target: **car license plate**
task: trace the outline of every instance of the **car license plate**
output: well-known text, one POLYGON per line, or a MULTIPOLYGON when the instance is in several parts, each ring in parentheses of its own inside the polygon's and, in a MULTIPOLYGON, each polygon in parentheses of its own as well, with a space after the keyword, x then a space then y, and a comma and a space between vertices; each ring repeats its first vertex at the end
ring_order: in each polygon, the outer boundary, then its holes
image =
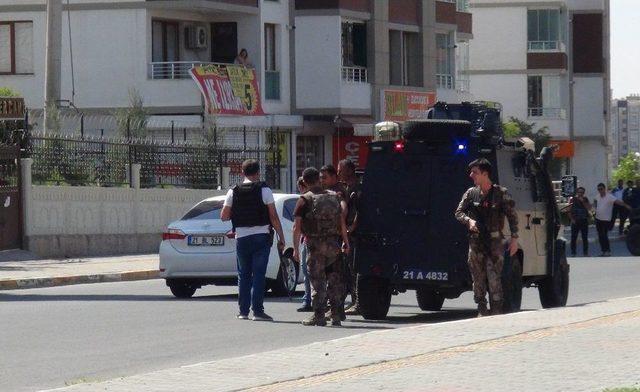
POLYGON ((188 245, 193 246, 224 246, 224 236, 188 236, 188 245))
POLYGON ((410 280, 422 280, 443 281, 448 281, 448 272, 422 271, 413 269, 411 270, 403 270, 403 279, 410 280))

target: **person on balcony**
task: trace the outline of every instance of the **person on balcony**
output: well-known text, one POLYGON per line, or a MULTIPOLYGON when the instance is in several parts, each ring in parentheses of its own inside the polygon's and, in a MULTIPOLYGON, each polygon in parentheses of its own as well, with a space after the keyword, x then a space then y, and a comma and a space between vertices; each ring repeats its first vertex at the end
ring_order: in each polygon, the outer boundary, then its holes
POLYGON ((241 65, 246 66, 244 67, 252 68, 253 66, 249 59, 248 55, 248 51, 244 48, 242 48, 237 56, 234 61, 234 64, 241 65))

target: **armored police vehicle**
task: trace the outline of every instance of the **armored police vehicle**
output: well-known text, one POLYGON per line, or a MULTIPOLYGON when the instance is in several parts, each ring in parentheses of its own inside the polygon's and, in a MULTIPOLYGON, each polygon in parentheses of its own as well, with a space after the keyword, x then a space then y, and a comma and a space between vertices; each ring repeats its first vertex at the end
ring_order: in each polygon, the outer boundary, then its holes
POLYGON ((454 212, 464 192, 473 185, 468 176, 468 163, 483 156, 493 163, 493 181, 507 188, 515 201, 519 222, 519 252, 511 259, 505 249, 503 280, 505 311, 517 311, 520 307, 523 287, 537 287, 543 308, 563 306, 568 302, 569 266, 566 259, 564 240, 557 238, 560 225, 555 196, 547 167, 553 151, 546 149, 537 157, 531 139, 504 140, 500 120, 500 107, 469 103, 453 104, 438 103, 429 113, 427 120, 405 122, 401 132, 388 123, 380 124, 378 138, 369 144, 369 156, 363 179, 362 190, 358 204, 358 224, 355 235, 355 250, 360 310, 365 319, 383 319, 388 312, 392 294, 415 289, 419 308, 431 311, 440 310, 445 299, 457 298, 464 292, 472 289, 472 279, 467 265, 468 247, 467 228, 455 219, 454 212))

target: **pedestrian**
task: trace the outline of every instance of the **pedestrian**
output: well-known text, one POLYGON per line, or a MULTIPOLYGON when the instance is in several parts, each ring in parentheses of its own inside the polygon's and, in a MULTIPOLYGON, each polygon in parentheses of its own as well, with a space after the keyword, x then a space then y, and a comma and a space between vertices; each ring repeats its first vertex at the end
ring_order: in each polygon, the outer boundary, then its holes
POLYGON ((241 65, 249 68, 253 67, 253 66, 249 59, 248 55, 248 51, 244 48, 242 48, 236 57, 234 61, 234 64, 241 65))
MULTIPOLYGON (((353 234, 357 224, 357 201, 361 193, 361 186, 355 173, 356 167, 354 163, 348 159, 343 159, 338 164, 338 176, 345 190, 347 209, 346 221, 350 244, 354 246, 353 234)), ((351 302, 349 306, 345 308, 345 315, 360 315, 357 291, 357 270, 355 264, 355 252, 351 252, 347 258, 346 256, 347 261, 345 266, 347 270, 345 275, 348 280, 345 290, 345 300, 348 292, 351 296, 351 302)))
POLYGON ((576 257, 576 243, 578 235, 581 234, 583 250, 583 256, 588 256, 588 237, 589 215, 591 208, 590 202, 585 196, 585 187, 578 187, 576 191, 576 196, 572 197, 569 202, 569 214, 571 221, 571 255, 576 257))
MULTIPOLYGON (((342 287, 343 283, 338 270, 338 257, 341 251, 349 254, 350 248, 343 211, 346 207, 346 203, 340 199, 336 193, 332 191, 324 190, 320 184, 319 171, 314 168, 306 168, 303 173, 304 182, 308 187, 309 191, 300 197, 296 205, 294 213, 295 218, 293 233, 293 243, 299 243, 302 234, 307 238, 307 262, 311 282, 313 315, 303 321, 303 325, 311 326, 313 325, 322 326, 326 325, 325 313, 328 299, 330 306, 330 312, 332 325, 341 326, 342 287)), ((299 250, 294 248, 294 259, 300 261, 299 250)))
MULTIPOLYGON (((308 269, 307 260, 307 244, 306 237, 302 236, 299 246, 300 246, 300 251, 301 259, 300 268, 303 274, 304 280, 304 288, 305 292, 303 298, 303 306, 297 309, 298 312, 309 312, 313 311, 311 304, 311 287, 308 269)), ((304 181, 303 177, 299 177, 297 184, 298 190, 300 195, 304 194, 309 190, 304 181)))
POLYGON ((614 205, 620 205, 628 210, 632 208, 622 201, 617 199, 610 193, 606 192, 606 187, 602 182, 597 185, 598 196, 597 194, 594 200, 594 205, 596 212, 595 218, 601 252, 600 256, 604 257, 611 256, 610 241, 609 243, 608 232, 611 226, 614 205))
MULTIPOLYGON (((613 211, 612 224, 612 230, 615 226, 615 222, 618 218, 619 222, 619 235, 623 235, 624 225, 627 219, 629 214, 627 209, 619 205, 614 205, 613 211)), ((617 185, 611 192, 616 199, 623 201, 624 187, 624 180, 618 180, 617 185)))
MULTIPOLYGON (((347 201, 346 194, 346 189, 343 184, 339 182, 337 171, 334 166, 329 164, 321 167, 320 172, 320 182, 323 189, 335 192, 339 197, 341 201, 347 201)), ((350 278, 347 278, 347 261, 344 254, 340 254, 338 259, 338 263, 336 264, 336 268, 343 281, 343 289, 344 287, 342 305, 340 308, 340 315, 342 322, 347 318, 344 310, 344 302, 346 289, 349 285, 350 278)), ((346 206, 343 210, 345 220, 348 212, 346 206)), ((326 317, 328 319, 332 318, 330 312, 327 312, 326 317)))
MULTIPOLYGON (((629 180, 628 180, 626 184, 628 186, 624 189, 622 197, 623 202, 624 202, 632 207, 632 209, 636 208, 638 207, 634 207, 634 185, 633 181, 629 180)), ((623 232, 624 234, 624 229, 623 232)))
POLYGON ((511 258, 518 252, 518 220, 515 208, 515 203, 505 188, 493 183, 490 176, 492 167, 490 162, 483 158, 472 161, 469 165, 470 177, 475 185, 465 192, 455 212, 455 216, 458 221, 466 225, 469 231, 469 251, 468 262, 473 282, 474 299, 477 304, 479 317, 488 315, 486 296, 488 287, 491 305, 491 314, 501 314, 503 310, 503 296, 501 275, 503 267, 505 246, 503 233, 504 219, 508 220, 510 231, 510 238, 508 248, 511 258))
POLYGON ((283 252, 285 245, 285 241, 280 221, 276 212, 272 190, 263 182, 259 180, 260 172, 259 162, 250 158, 242 163, 242 171, 245 178, 243 182, 235 186, 227 192, 220 218, 224 221, 231 220, 235 231, 238 275, 238 293, 239 312, 236 318, 243 319, 248 319, 250 307, 253 312, 253 321, 273 321, 271 317, 264 312, 265 275, 273 239, 271 228, 275 229, 278 239, 278 249, 283 252))

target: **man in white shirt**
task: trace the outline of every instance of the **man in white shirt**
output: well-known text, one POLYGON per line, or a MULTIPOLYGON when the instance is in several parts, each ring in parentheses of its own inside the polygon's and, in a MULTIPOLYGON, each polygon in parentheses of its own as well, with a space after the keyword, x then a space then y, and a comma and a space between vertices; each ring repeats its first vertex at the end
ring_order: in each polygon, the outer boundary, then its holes
POLYGON ((253 312, 253 321, 273 321, 271 317, 264 312, 265 277, 272 241, 270 227, 274 228, 278 236, 278 249, 283 250, 285 245, 283 232, 279 218, 275 209, 273 194, 270 188, 263 182, 259 181, 260 170, 259 163, 255 160, 250 159, 243 162, 242 167, 245 180, 228 191, 221 213, 221 220, 226 221, 231 220, 235 231, 238 272, 238 298, 239 308, 238 319, 248 319, 250 307, 253 312))
POLYGON ((602 252, 600 256, 610 256, 611 254, 608 233, 611 223, 614 205, 619 205, 629 210, 630 206, 618 199, 612 194, 607 192, 606 187, 603 183, 597 185, 598 194, 595 198, 594 204, 596 212, 596 226, 598 234, 600 247, 602 252))

